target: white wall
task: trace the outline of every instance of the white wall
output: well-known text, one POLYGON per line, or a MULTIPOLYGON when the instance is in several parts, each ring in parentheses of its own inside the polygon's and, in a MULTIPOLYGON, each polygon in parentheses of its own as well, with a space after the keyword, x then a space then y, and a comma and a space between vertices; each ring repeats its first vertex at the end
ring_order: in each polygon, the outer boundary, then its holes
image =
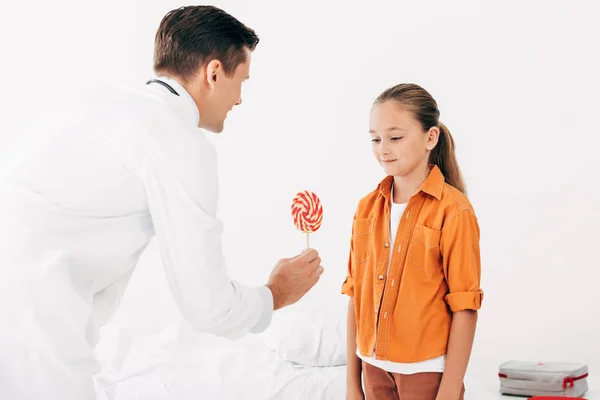
MULTIPOLYGON (((471 367, 494 380, 498 363, 511 358, 584 361, 600 372, 600 263, 597 255, 600 219, 598 94, 600 90, 598 46, 600 3, 592 0, 482 2, 475 1, 371 2, 353 6, 343 2, 305 0, 301 2, 233 1, 214 2, 254 28, 262 39, 254 55, 250 81, 245 85, 244 104, 229 115, 224 135, 214 138, 220 153, 221 198, 220 212, 225 222, 226 257, 232 276, 249 284, 263 284, 275 260, 295 254, 304 247, 304 237, 294 228, 288 207, 295 193, 304 189, 314 190, 323 200, 325 216, 321 230, 312 236, 311 245, 320 250, 327 271, 315 292, 320 296, 337 295, 345 273, 351 220, 357 200, 375 187, 383 174, 371 155, 366 123, 371 102, 384 88, 400 82, 418 82, 438 99, 444 121, 456 138, 458 156, 482 230, 483 287, 485 295, 471 367)), ((2 0, 8 17, 0 26, 1 76, 0 146, 4 147, 17 135, 23 123, 49 100, 52 91, 108 80, 130 83, 144 81, 150 76, 154 31, 165 12, 182 4, 172 1, 109 0, 84 4, 73 0, 19 2, 2 0)), ((151 245, 137 272, 116 321, 149 327, 152 317, 173 307, 162 278, 157 250, 151 245)))

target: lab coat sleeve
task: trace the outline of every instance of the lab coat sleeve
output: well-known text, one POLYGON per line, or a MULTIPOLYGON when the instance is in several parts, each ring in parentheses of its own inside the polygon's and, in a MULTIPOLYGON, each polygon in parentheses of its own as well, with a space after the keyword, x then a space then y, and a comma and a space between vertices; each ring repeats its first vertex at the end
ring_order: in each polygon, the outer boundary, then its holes
POLYGON ((231 280, 228 275, 222 252, 222 222, 216 217, 218 196, 217 163, 215 150, 200 131, 196 131, 197 138, 178 145, 169 144, 157 147, 153 155, 146 164, 144 178, 148 204, 167 278, 175 300, 183 314, 195 330, 222 336, 234 340, 242 337, 249 332, 258 333, 267 328, 270 323, 273 310, 272 292, 266 286, 248 287, 231 280))

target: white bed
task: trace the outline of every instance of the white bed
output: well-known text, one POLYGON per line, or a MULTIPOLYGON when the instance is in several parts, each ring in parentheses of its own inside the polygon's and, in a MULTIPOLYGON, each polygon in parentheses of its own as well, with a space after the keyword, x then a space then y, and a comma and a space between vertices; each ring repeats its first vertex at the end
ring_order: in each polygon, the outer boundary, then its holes
MULTIPOLYGON (((317 314, 306 308, 321 302, 321 293, 315 292, 292 307, 277 312, 268 331, 260 335, 249 335, 243 339, 235 342, 213 336, 195 333, 183 320, 172 298, 161 266, 154 262, 147 262, 135 273, 121 306, 114 318, 102 331, 102 339, 97 349, 97 355, 105 369, 96 377, 101 400, 120 400, 255 399, 259 400, 276 399, 345 399, 345 353, 342 339, 346 329, 324 321, 331 320, 332 307, 340 308, 346 300, 340 294, 317 314), (313 359, 311 365, 301 365, 307 358, 313 359), (302 329, 296 329, 289 321, 294 321, 302 329), (324 332, 324 328, 333 328, 333 333, 324 332), (328 367, 319 367, 314 365, 332 365, 328 367), (288 332, 290 326, 295 333, 288 332), (325 337, 325 340, 311 340, 325 337)), ((151 246, 141 262, 159 259, 155 248, 151 246)))
POLYGON ((121 358, 115 356, 110 366, 103 371, 98 380, 102 400, 145 400, 252 399, 262 400, 271 399, 345 399, 345 367, 309 367, 284 361, 276 352, 268 348, 261 336, 251 335, 237 342, 231 342, 220 338, 191 334, 187 330, 179 331, 175 328, 131 344, 128 351, 121 350, 121 358))

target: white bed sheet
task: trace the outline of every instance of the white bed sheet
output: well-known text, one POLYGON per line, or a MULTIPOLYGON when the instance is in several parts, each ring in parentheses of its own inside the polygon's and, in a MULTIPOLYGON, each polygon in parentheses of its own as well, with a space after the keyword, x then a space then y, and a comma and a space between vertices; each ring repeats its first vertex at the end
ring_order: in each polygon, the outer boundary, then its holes
POLYGON ((115 333, 113 344, 118 342, 122 348, 114 352, 115 357, 109 361, 105 355, 106 368, 97 378, 101 400, 212 400, 229 399, 268 400, 345 399, 345 367, 307 367, 283 361, 275 352, 267 348, 260 336, 250 335, 236 342, 210 336, 193 334, 181 329, 181 325, 176 330, 163 331, 155 335, 133 341, 126 340, 122 333, 115 333))

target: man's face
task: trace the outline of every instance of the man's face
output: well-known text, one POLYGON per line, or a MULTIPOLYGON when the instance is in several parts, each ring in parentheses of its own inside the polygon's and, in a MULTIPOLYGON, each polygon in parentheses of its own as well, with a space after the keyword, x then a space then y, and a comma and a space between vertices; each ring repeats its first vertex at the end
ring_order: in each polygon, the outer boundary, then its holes
POLYGON ((200 112, 200 127, 215 133, 219 133, 223 131, 224 123, 229 111, 235 106, 241 104, 241 91, 242 83, 249 78, 250 65, 251 59, 251 52, 245 47, 246 58, 244 62, 238 65, 234 72, 231 76, 227 76, 224 71, 222 65, 218 60, 214 60, 209 63, 206 69, 205 82, 208 86, 200 112))

